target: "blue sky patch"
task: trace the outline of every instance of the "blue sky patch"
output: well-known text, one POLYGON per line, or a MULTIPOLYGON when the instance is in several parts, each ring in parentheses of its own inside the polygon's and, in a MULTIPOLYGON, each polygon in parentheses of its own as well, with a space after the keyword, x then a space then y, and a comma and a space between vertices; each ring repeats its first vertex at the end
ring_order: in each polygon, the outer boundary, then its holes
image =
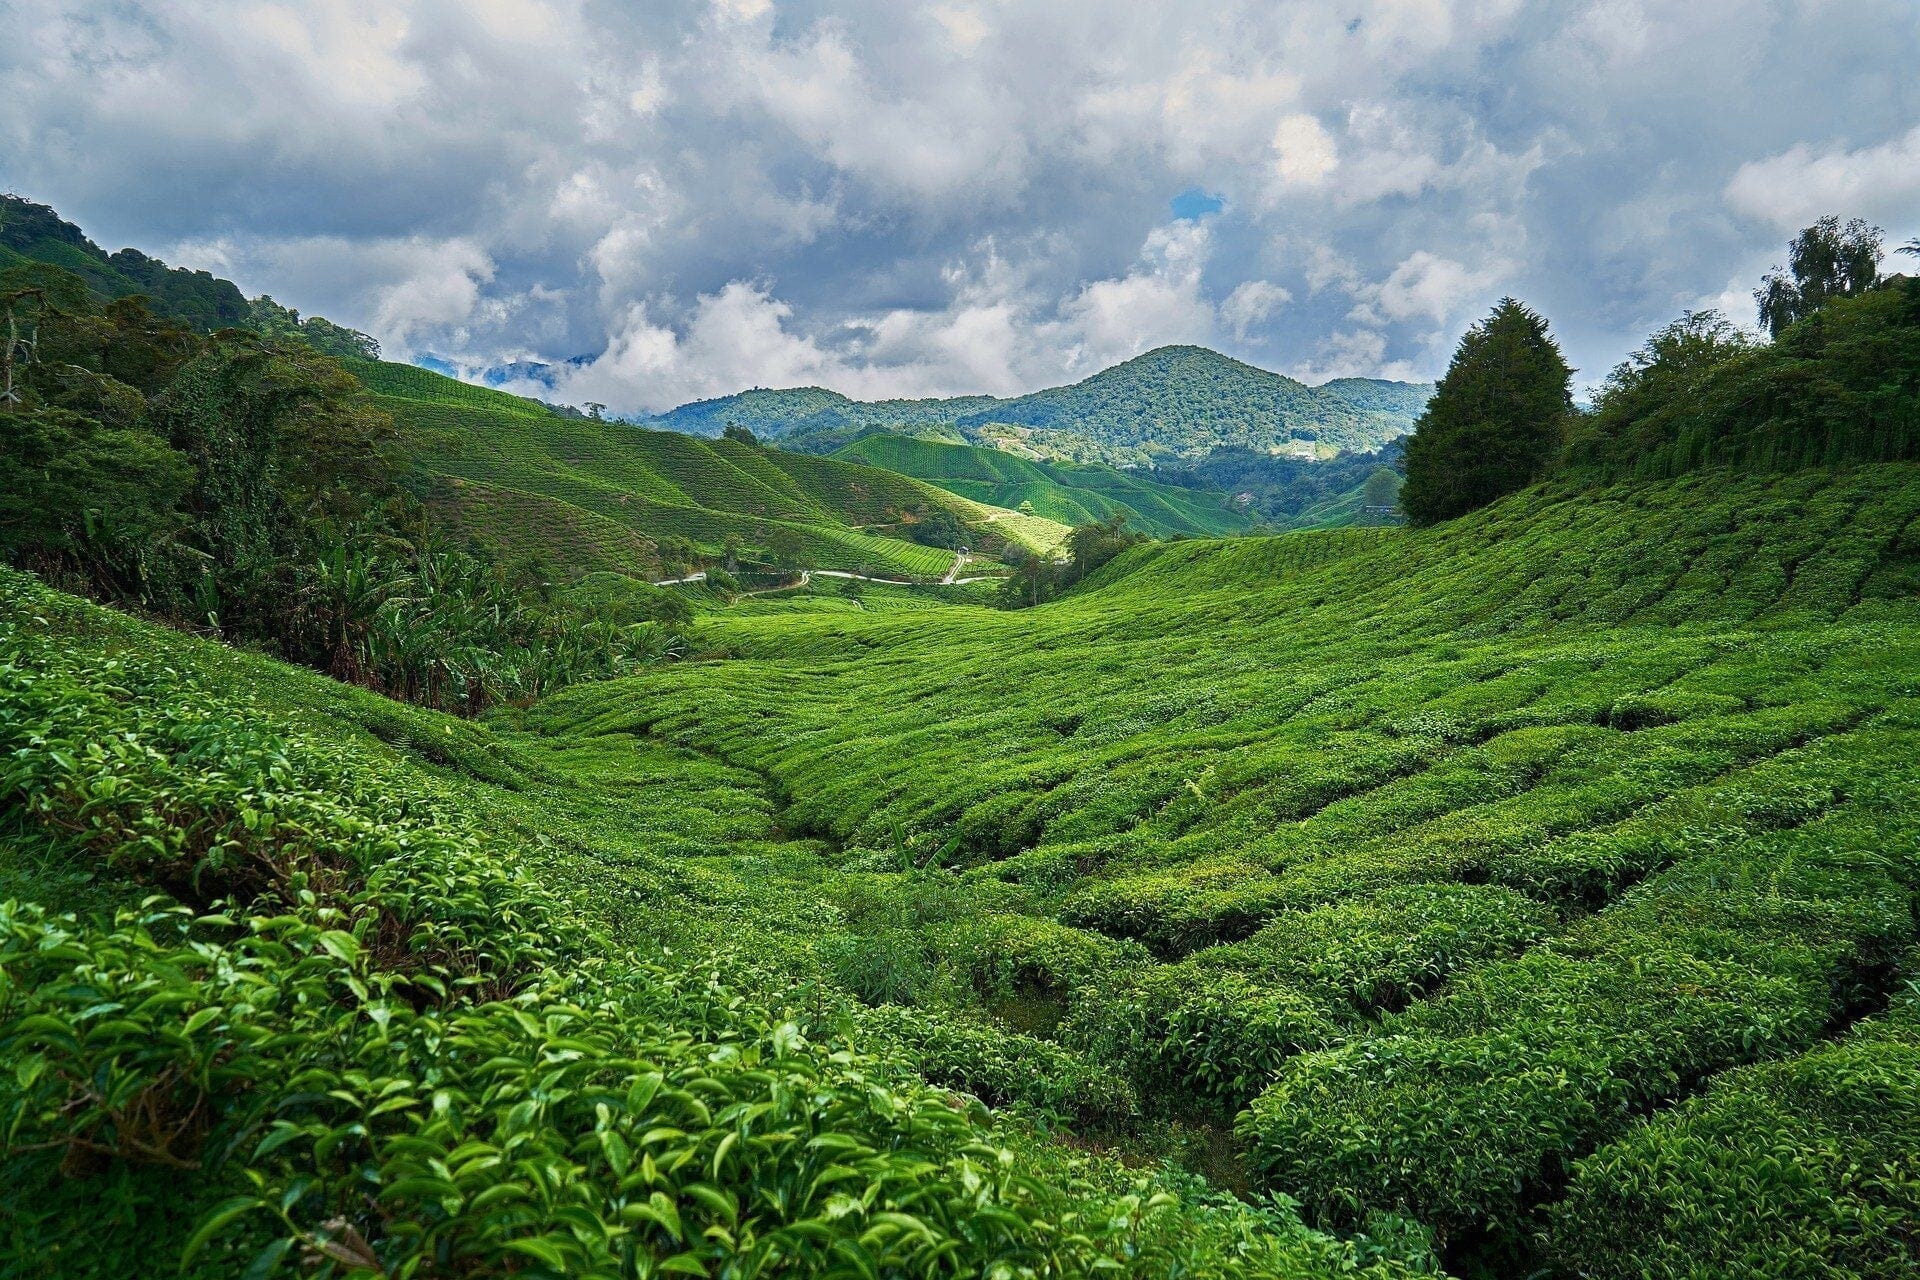
POLYGON ((1224 197, 1209 193, 1197 187, 1193 187, 1181 192, 1171 200, 1170 207, 1176 219, 1194 221, 1220 211, 1225 205, 1224 197))

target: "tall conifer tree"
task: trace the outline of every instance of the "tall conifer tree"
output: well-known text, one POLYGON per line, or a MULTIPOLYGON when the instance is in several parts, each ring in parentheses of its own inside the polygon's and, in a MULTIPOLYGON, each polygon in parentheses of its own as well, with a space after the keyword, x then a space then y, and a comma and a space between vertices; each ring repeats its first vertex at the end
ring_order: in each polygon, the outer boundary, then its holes
POLYGON ((1543 317, 1512 298, 1503 298, 1486 319, 1468 330, 1406 447, 1406 481, 1399 499, 1411 523, 1426 525, 1460 515, 1530 483, 1546 468, 1558 449, 1571 403, 1571 372, 1543 317))

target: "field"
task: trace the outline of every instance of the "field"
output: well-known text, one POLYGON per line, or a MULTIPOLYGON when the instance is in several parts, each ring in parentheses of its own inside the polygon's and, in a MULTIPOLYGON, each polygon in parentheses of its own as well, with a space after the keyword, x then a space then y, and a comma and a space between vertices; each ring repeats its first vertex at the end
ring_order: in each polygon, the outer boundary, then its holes
POLYGON ((1059 602, 1010 614, 910 589, 820 587, 697 617, 693 659, 464 723, 388 703, 313 675, 118 618, 7 576, 4 698, 8 797, 46 796, 0 834, 0 895, 67 911, 134 910, 115 930, 8 907, 0 942, 14 1003, 15 1130, 54 1145, 16 1157, 0 1214, 25 1275, 96 1275, 136 1239, 171 1269, 198 1221, 217 1221, 191 1268, 226 1275, 269 1248, 339 1261, 348 1222, 393 1259, 455 1256, 535 1274, 643 1274, 624 1241, 690 1275, 752 1270, 783 1249, 806 1274, 1079 1274, 1192 1275, 1470 1274, 1920 1276, 1920 1010, 1915 906, 1920 886, 1920 466, 1886 464, 1738 478, 1720 472, 1601 488, 1537 487, 1435 530, 1357 529, 1137 546, 1059 602), (153 1162, 69 1187, 60 1170, 93 1157, 55 1134, 109 1135, 112 1104, 195 1067, 208 1077, 191 1149, 234 1153, 187 1179, 153 1162), (281 923, 208 924, 190 945, 142 895, 160 889, 196 910, 282 856, 310 863, 281 923), (270 993, 238 994, 266 946, 304 957, 270 993), (869 1197, 818 1195, 821 1152, 843 1151, 869 1197), (102 1004, 99 989, 183 996, 102 1004), (84 1255, 64 1226, 91 1207, 84 1255))
POLYGON ((570 576, 597 570, 666 575, 658 544, 667 539, 687 539, 704 555, 717 556, 730 539, 757 553, 779 541, 803 565, 889 577, 938 580, 953 564, 953 553, 911 541, 911 525, 921 512, 950 511, 987 554, 1013 548, 1051 551, 1065 536, 1064 526, 991 508, 890 471, 743 444, 555 414, 535 403, 410 366, 362 361, 353 369, 400 427, 406 448, 436 480, 435 503, 458 527, 519 551, 538 551, 570 576))

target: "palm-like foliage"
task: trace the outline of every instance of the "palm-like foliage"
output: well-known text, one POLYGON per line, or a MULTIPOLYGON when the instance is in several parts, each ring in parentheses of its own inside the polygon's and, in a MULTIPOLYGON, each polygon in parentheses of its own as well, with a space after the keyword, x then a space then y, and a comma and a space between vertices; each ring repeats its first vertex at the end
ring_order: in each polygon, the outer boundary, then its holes
POLYGON ((580 680, 611 677, 685 654, 680 636, 651 621, 621 624, 543 598, 490 563, 464 552, 360 530, 346 535, 326 534, 301 570, 290 636, 301 658, 332 675, 405 701, 471 714, 497 703, 533 699, 580 680))

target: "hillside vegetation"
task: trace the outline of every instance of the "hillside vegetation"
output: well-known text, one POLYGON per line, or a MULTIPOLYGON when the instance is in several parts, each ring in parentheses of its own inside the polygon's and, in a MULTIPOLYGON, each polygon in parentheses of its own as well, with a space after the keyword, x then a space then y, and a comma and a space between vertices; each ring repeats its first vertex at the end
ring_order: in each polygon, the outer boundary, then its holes
POLYGON ((110 928, 15 916, 8 1053, 37 1064, 18 1099, 15 1239, 75 1275, 54 1236, 70 1205, 55 1166, 113 1169, 122 1202, 173 1204, 169 1221, 218 1223, 197 1263, 214 1274, 261 1249, 368 1251, 390 1264, 432 1248, 562 1272, 619 1274, 621 1247, 700 1264, 832 1245, 857 1226, 862 1250, 950 1249, 955 1273, 990 1257, 1077 1275, 1104 1249, 1155 1276, 1173 1249, 1201 1273, 1312 1274, 1347 1254, 1298 1227, 1180 1198, 1114 1212, 1128 1179, 914 1090, 912 1079, 1229 1171, 1209 1134, 1233 1127, 1249 1179, 1297 1198, 1322 1227, 1390 1233, 1391 1213, 1426 1224, 1457 1261, 1522 1256, 1593 1276, 1732 1268, 1760 1245, 1848 1277, 1902 1274, 1914 1255, 1885 1225, 1920 1212, 1898 1170, 1916 1137, 1910 1021, 1920 626, 1920 472, 1888 466, 1532 492, 1435 531, 1371 530, 1137 547, 1060 603, 1013 615, 980 610, 722 615, 701 640, 718 658, 570 691, 489 733, 10 585, 11 741, 124 742, 109 754, 14 749, 7 893, 59 905, 111 904, 159 887, 204 912, 215 895, 325 886, 315 903, 250 931, 145 909, 110 928), (804 1185, 820 1168, 753 1139, 798 1124, 861 1161, 892 1226, 823 1204, 820 1234, 749 1188, 804 1185), (364 815, 394 828, 398 862, 344 840, 364 815), (569 1163, 564 1195, 526 1191, 549 1148, 569 1163), (833 1102, 860 1077, 891 1080, 886 1106, 833 1102), (1769 1180, 1780 1143, 1808 1153, 1790 1185, 1769 1180), (460 1083, 437 1102, 406 1086, 428 1070, 460 1083), (509 1142, 514 1162, 446 1163, 509 1142), (389 1190, 371 1207, 350 1189, 366 1178, 389 1190), (209 1173, 182 1183, 160 1151, 209 1173), (1222 1240, 1260 1240, 1257 1265, 1222 1240), (324 1098, 289 1082, 340 1079, 324 1098))
POLYGON ((321 317, 302 317, 265 296, 248 301, 235 285, 204 270, 176 269, 131 247, 109 254, 97 246, 76 226, 61 219, 52 208, 0 192, 0 270, 38 264, 56 267, 79 277, 98 299, 107 301, 138 296, 147 299, 154 313, 206 333, 226 328, 244 328, 279 337, 291 338, 335 356, 377 356, 378 344, 364 334, 334 324, 321 317))
POLYGON ((833 449, 847 443, 839 433, 858 426, 908 430, 938 425, 957 428, 967 440, 1041 458, 1126 465, 1199 458, 1216 447, 1292 448, 1316 455, 1373 450, 1408 432, 1432 388, 1421 385, 1346 378, 1317 389, 1200 347, 1161 347, 1076 383, 1014 398, 967 397, 945 400, 856 402, 824 389, 758 390, 684 406, 654 419, 656 425, 710 435, 732 424, 773 439, 824 435, 833 449))
POLYGON ((802 1274, 1319 1276, 1413 1274, 1374 1244, 1346 1244, 1303 1228, 1282 1210, 1241 1207, 1187 1180, 1066 1153, 1023 1122, 922 1082, 908 1035, 875 1027, 832 991, 783 988, 778 938, 741 938, 738 922, 762 911, 798 931, 820 909, 791 895, 820 880, 816 850, 777 835, 752 777, 683 751, 604 736, 569 744, 514 740, 88 607, 0 569, 0 797, 0 1059, 5 1178, 0 1180, 0 1261, 10 1276, 87 1280, 158 1270, 202 1278, 273 1274, 605 1276, 802 1274), (701 858, 732 848, 740 870, 701 858))
POLYGON ((835 458, 874 466, 921 479, 946 490, 995 507, 1019 509, 1069 526, 1089 524, 1125 512, 1131 527, 1158 536, 1218 536, 1249 531, 1257 522, 1219 493, 1158 483, 1146 476, 1105 466, 1037 462, 992 449, 936 442, 890 433, 871 434, 833 454, 835 458))
POLYGON ((939 579, 954 563, 952 551, 912 541, 913 525, 935 511, 949 513, 983 550, 1051 550, 1065 534, 1065 526, 1018 517, 892 472, 847 462, 593 419, 558 415, 536 402, 459 382, 413 366, 360 361, 351 367, 398 426, 409 454, 435 479, 434 501, 464 528, 519 550, 537 550, 568 575, 605 569, 650 575, 684 572, 694 556, 718 558, 730 543, 769 560, 904 579, 939 579))
MULTIPOLYGON (((1322 1223, 1355 1228, 1385 1210, 1431 1224, 1458 1257, 1524 1255, 1592 1275, 1633 1275, 1642 1252, 1712 1271, 1747 1255, 1750 1221, 1785 1248, 1820 1255, 1825 1223, 1773 1224, 1774 1191, 1736 1201, 1717 1182, 1766 1188, 1776 1113, 1714 1103, 1717 1073, 1765 1060, 1806 1064, 1739 1087, 1814 1077, 1845 1043, 1878 1089, 1897 1089, 1908 1050, 1875 1019, 1901 989, 1915 940, 1916 663, 1920 663, 1920 472, 1888 465, 1858 472, 1534 493, 1428 535, 1383 530, 1137 548, 1067 601, 1003 619, 817 616, 739 620, 726 634, 738 659, 579 690, 548 704, 549 732, 645 731, 754 770, 792 800, 784 820, 841 848, 844 868, 947 865, 968 908, 888 939, 885 978, 854 967, 841 976, 877 1003, 992 1020, 1087 1056, 1130 1081, 1146 1111, 1236 1127, 1255 1183, 1299 1197, 1322 1223), (1587 1230, 1598 1213, 1636 1222, 1632 1245, 1587 1230), (1723 1215, 1702 1230, 1665 1206, 1705 1199, 1723 1215), (1666 1153, 1707 1122, 1717 1137, 1687 1160, 1666 1153)), ((1865 1253, 1822 1274, 1880 1276, 1916 1262, 1909 1246, 1871 1225, 1920 1213, 1897 1168, 1920 1120, 1910 1095, 1872 1131, 1828 1130, 1830 1110, 1794 1122, 1795 1144, 1854 1143, 1858 1158, 1819 1163, 1787 1197, 1823 1197, 1865 1253)))

